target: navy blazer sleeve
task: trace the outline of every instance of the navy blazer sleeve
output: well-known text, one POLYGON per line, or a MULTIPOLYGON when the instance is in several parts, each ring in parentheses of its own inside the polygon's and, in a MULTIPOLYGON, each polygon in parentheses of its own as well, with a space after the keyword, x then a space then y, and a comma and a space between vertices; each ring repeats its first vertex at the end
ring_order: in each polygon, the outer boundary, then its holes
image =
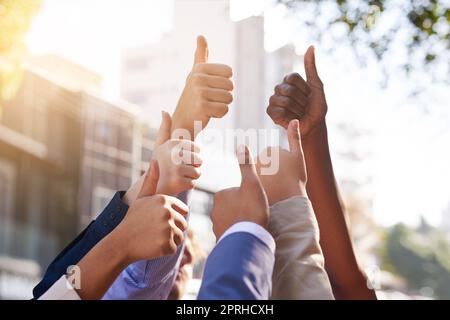
POLYGON ((272 274, 275 260, 273 251, 263 242, 258 238, 250 233, 244 232, 237 232, 231 234, 220 240, 209 256, 206 263, 201 287, 197 299, 204 300, 267 300, 270 296, 272 284, 272 274))
POLYGON ((33 295, 34 299, 38 299, 43 294, 63 275, 67 272, 67 268, 78 263, 96 244, 113 230, 123 219, 129 207, 121 199, 125 192, 117 192, 112 199, 99 216, 86 227, 51 263, 47 269, 42 280, 33 290, 33 295))

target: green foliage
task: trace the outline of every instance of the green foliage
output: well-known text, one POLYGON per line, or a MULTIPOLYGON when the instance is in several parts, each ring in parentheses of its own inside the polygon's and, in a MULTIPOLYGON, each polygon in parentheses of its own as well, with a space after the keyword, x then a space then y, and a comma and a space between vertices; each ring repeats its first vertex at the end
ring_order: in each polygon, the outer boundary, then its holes
POLYGON ((25 53, 24 37, 31 24, 32 18, 34 14, 41 6, 41 0, 0 0, 0 101, 6 99, 11 98, 15 92, 20 82, 22 65, 22 60, 25 53))
MULTIPOLYGON (((401 40, 402 45, 406 47, 407 56, 402 63, 404 70, 408 72, 422 67, 431 68, 442 68, 443 63, 446 68, 450 68, 450 12, 449 1, 444 0, 317 0, 276 0, 280 3, 284 4, 294 12, 299 21, 308 26, 308 33, 320 40, 326 32, 329 37, 329 30, 335 26, 346 26, 346 37, 361 62, 366 61, 368 51, 372 53, 378 60, 382 60, 395 43, 401 40), (321 23, 321 17, 328 17, 324 27, 321 23), (306 15, 307 10, 313 10, 315 15, 306 15), (392 20, 392 13, 398 12, 396 18, 392 20), (337 12, 331 16, 330 12, 337 12)), ((340 45, 344 39, 340 38, 334 41, 336 45, 340 45)))
POLYGON ((390 267, 398 274, 407 280, 411 288, 418 290, 424 287, 429 287, 433 289, 436 298, 445 299, 450 299, 450 244, 440 232, 430 227, 422 226, 415 230, 408 227, 402 224, 397 224, 387 233, 386 246, 383 254, 384 264, 390 267))

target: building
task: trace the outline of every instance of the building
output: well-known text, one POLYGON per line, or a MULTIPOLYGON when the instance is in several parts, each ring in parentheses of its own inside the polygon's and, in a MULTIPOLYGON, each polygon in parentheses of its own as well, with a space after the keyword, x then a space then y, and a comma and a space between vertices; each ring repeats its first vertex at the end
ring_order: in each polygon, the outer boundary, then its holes
MULTIPOLYGON (((20 267, 32 261, 42 268, 48 263, 63 246, 69 242, 78 229, 77 200, 81 152, 81 121, 80 94, 63 88, 34 72, 27 71, 24 75, 22 85, 15 99, 3 104, 2 116, 0 120, 0 182, 2 197, 0 204, 0 256, 17 259, 6 265, 14 265, 16 270, 21 270, 20 274, 7 272, 13 268, 2 266, 2 283, 14 282, 24 278, 28 284, 38 279, 39 274, 30 263, 27 268, 20 267)), ((1 298, 10 298, 10 292, 2 285, 5 291, 0 293, 1 298)), ((29 292, 22 292, 23 298, 30 297, 32 288, 28 288, 29 292)))
MULTIPOLYGON (((4 103, 0 120, 0 222, 1 288, 5 289, 3 283, 10 282, 33 283, 40 275, 38 270, 44 268, 104 204, 110 191, 127 188, 143 167, 142 157, 148 157, 151 147, 151 139, 143 133, 143 124, 136 111, 108 103, 76 87, 73 81, 83 73, 72 72, 71 83, 67 84, 52 73, 38 67, 30 67, 24 74, 21 88, 14 99, 4 103), (116 170, 118 174, 108 175, 104 170, 116 170), (132 140, 131 135, 140 135, 131 144, 126 139, 132 140), (103 141, 105 130, 110 137, 108 141, 103 141), (128 132, 128 125, 135 129, 128 132), (117 135, 118 130, 124 135, 117 135)), ((18 297, 2 290, 0 298, 18 297)), ((31 291, 26 292, 22 297, 30 297, 31 291)))
MULTIPOLYGON (((148 167, 151 158, 157 130, 153 119, 143 116, 141 107, 121 101, 117 104, 99 97, 100 81, 94 74, 58 57, 49 56, 32 59, 25 72, 21 88, 14 99, 4 103, 0 123, 0 222, 0 299, 21 298, 30 298, 32 289, 49 263, 104 207, 116 190, 126 190, 148 167), (47 68, 52 61, 57 61, 59 68, 47 68), (11 284, 18 290, 10 292, 11 284)), ((206 190, 193 190, 190 201, 191 213, 191 226, 198 230, 197 234, 206 249, 212 247, 214 240, 208 215, 212 205, 212 194, 206 190)))
POLYGON ((296 54, 294 45, 288 45, 270 53, 264 50, 264 16, 252 16, 239 21, 231 21, 230 16, 230 0, 175 0, 173 20, 173 30, 163 35, 157 43, 126 49, 122 51, 120 92, 123 99, 142 106, 149 113, 159 119, 161 110, 174 111, 179 96, 184 86, 185 80, 192 66, 196 35, 203 34, 208 39, 210 50, 210 61, 228 64, 233 67, 234 74, 233 79, 235 83, 234 100, 228 115, 218 121, 211 123, 214 128, 266 128, 269 124, 265 112, 268 100, 275 84, 282 79, 285 74, 293 71, 302 58, 296 54))

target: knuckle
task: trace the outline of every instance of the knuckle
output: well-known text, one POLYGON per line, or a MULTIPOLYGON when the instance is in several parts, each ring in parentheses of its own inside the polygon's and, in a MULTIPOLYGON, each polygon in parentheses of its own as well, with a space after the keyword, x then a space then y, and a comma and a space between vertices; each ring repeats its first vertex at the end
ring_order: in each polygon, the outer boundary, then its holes
POLYGON ((168 250, 168 254, 171 255, 175 254, 177 250, 177 248, 176 244, 172 241, 169 243, 168 250))
POLYGON ((203 71, 204 69, 204 65, 206 64, 202 63, 198 63, 194 66, 193 70, 194 74, 197 73, 199 73, 203 71))
POLYGON ((301 77, 300 74, 299 74, 295 72, 296 73, 292 73, 288 75, 287 74, 286 81, 288 83, 292 83, 297 80, 302 78, 301 77))
POLYGON ((230 104, 233 102, 233 95, 229 92, 227 92, 227 103, 230 104))
POLYGON ((283 107, 289 107, 291 103, 290 100, 291 99, 285 98, 279 100, 279 104, 283 107))
MULTIPOLYGON (((166 221, 166 222, 171 220, 172 216, 171 209, 170 211, 168 207, 164 207, 163 213, 164 221, 166 221)), ((167 225, 166 228, 170 228, 170 225, 167 225)))
POLYGON ((202 83, 202 75, 198 73, 194 73, 191 77, 190 79, 192 84, 196 86, 201 85, 202 83))
POLYGON ((197 91, 198 96, 204 99, 205 98, 207 97, 207 90, 205 88, 201 87, 202 88, 198 88, 197 91))
POLYGON ((165 199, 164 195, 156 195, 155 197, 154 195, 156 203, 159 205, 164 205, 165 203, 165 199))
POLYGON ((207 110, 209 108, 209 104, 208 101, 204 100, 202 100, 198 102, 198 108, 202 109, 203 110, 207 110))
POLYGON ((229 76, 229 78, 233 76, 233 69, 229 66, 225 65, 224 68, 224 73, 225 73, 228 78, 229 76))
POLYGON ((269 105, 273 105, 276 104, 277 100, 278 100, 276 95, 272 95, 269 99, 269 105))
POLYGON ((294 95, 296 91, 295 87, 291 86, 286 86, 285 89, 285 94, 289 96, 294 95))
POLYGON ((216 115, 221 118, 221 117, 225 116, 228 112, 229 111, 229 107, 225 105, 223 107, 219 108, 216 115))
POLYGON ((228 80, 228 90, 233 91, 235 87, 234 84, 234 82, 230 80, 228 80))
POLYGON ((186 181, 184 183, 184 188, 187 189, 191 189, 195 187, 195 185, 193 179, 186 179, 186 181))

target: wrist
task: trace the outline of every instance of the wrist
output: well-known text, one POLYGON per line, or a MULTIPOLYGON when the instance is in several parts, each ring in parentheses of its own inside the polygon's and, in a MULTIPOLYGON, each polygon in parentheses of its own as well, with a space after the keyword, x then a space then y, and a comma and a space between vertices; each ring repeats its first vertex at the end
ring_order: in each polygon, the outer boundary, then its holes
POLYGON ((134 203, 137 198, 140 189, 141 189, 143 181, 144 176, 141 176, 126 192, 122 198, 122 201, 129 206, 130 206, 134 203))
POLYGON ((111 258, 113 263, 117 268, 124 269, 131 263, 135 262, 132 258, 130 254, 131 251, 128 246, 131 241, 127 237, 127 232, 121 229, 121 225, 123 222, 106 237, 101 241, 104 241, 102 250, 111 253, 111 258))
POLYGON ((295 196, 305 196, 307 195, 306 191, 306 187, 304 183, 300 181, 292 181, 292 183, 281 186, 276 189, 281 191, 280 193, 274 192, 268 193, 268 201, 270 206, 281 201, 291 198, 295 196))
POLYGON ((180 114, 176 110, 172 117, 172 126, 171 130, 172 134, 175 130, 183 129, 188 131, 190 135, 190 139, 194 141, 194 120, 190 119, 184 115, 180 114))
POLYGON ((316 124, 313 129, 312 128, 308 134, 301 135, 302 145, 304 148, 307 147, 312 144, 316 143, 320 141, 324 134, 326 135, 327 133, 327 128, 325 119, 323 119, 323 120, 316 124))

